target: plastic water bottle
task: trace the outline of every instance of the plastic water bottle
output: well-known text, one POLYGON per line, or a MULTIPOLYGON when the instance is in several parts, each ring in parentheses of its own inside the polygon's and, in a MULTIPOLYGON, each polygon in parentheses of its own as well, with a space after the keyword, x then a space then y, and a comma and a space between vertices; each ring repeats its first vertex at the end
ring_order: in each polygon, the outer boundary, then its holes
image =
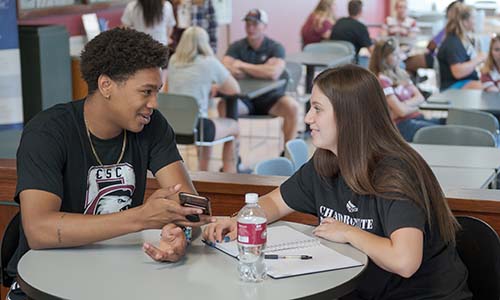
POLYGON ((267 238, 267 220, 264 212, 258 204, 258 195, 254 193, 246 193, 245 200, 246 205, 239 212, 237 220, 237 236, 239 255, 238 254, 239 263, 238 268, 241 280, 248 282, 258 282, 264 279, 266 272, 266 267, 264 261, 264 255, 263 250, 266 244, 267 238))

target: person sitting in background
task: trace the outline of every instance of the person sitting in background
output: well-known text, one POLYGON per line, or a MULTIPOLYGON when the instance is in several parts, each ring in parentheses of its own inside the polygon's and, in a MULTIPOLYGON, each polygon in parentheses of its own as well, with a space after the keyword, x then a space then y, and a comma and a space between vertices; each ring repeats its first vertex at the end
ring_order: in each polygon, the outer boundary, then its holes
POLYGON ((138 31, 146 33, 152 36, 156 40, 165 45, 169 44, 171 35, 176 22, 170 2, 163 0, 135 0, 128 3, 121 17, 121 21, 124 26, 132 28, 138 31))
MULTIPOLYGON (((223 64, 229 69, 232 75, 238 79, 249 77, 269 80, 288 79, 288 75, 285 69, 285 51, 283 46, 279 43, 269 38, 264 34, 268 23, 268 16, 266 12, 260 9, 253 9, 248 12, 244 18, 245 23, 246 37, 231 44, 222 60, 223 64)), ((286 85, 283 87, 269 92, 251 100, 238 100, 238 113, 241 115, 270 115, 282 117, 284 120, 283 124, 284 140, 285 143, 290 140, 295 138, 297 131, 298 106, 296 102, 292 97, 285 95, 286 85)), ((221 101, 218 107, 221 116, 225 116, 225 107, 221 101)))
MULTIPOLYGON (((237 154, 239 130, 238 124, 236 120, 225 118, 208 119, 209 98, 211 93, 212 83, 216 84, 219 91, 227 95, 234 95, 240 92, 239 84, 230 73, 215 56, 210 46, 207 32, 200 27, 195 26, 187 28, 183 33, 176 52, 171 58, 169 64, 169 74, 168 78, 169 93, 193 96, 197 100, 199 107, 199 117, 198 132, 203 134, 203 141, 211 141, 232 135, 236 140, 224 142, 222 154, 223 171, 235 173, 237 169, 235 158, 237 154), (203 131, 201 127, 203 121, 203 131)), ((212 151, 212 147, 198 147, 198 151, 201 151, 199 169, 207 172, 212 151)))
POLYGON ((382 40, 377 42, 371 57, 369 68, 378 78, 383 89, 393 121, 396 125, 401 134, 406 141, 411 142, 417 130, 421 128, 444 123, 443 119, 425 119, 419 110, 419 105, 425 101, 424 97, 410 79, 409 75, 404 70, 400 68, 400 61, 398 51, 397 43, 394 39, 389 39, 384 41, 382 40))
MULTIPOLYGON (((312 233, 321 238, 338 243, 348 243, 366 254, 369 258, 368 264, 357 282, 355 291, 341 299, 451 299, 455 300, 472 299, 467 284, 467 270, 456 251, 455 240, 458 224, 449 207, 438 182, 431 169, 418 153, 403 140, 392 123, 384 94, 376 77, 367 70, 353 64, 324 71, 315 78, 311 96, 311 107, 304 119, 310 126, 313 145, 317 148, 312 158, 278 188, 258 200, 266 215, 268 223, 272 223, 295 211, 316 215, 320 224, 312 233)), ((216 222, 205 226, 203 235, 206 240, 212 242, 236 238, 237 219, 233 218, 218 218, 216 222)))
MULTIPOLYGON (((177 149, 173 130, 157 108, 157 94, 162 85, 160 69, 166 66, 168 58, 168 49, 149 35, 130 29, 115 28, 100 34, 86 44, 81 56, 81 73, 88 86, 88 96, 84 99, 54 106, 38 114, 25 126, 17 154, 17 184, 14 200, 19 203, 22 223, 19 245, 8 266, 8 275, 16 275, 18 260, 30 249, 63 248, 80 246, 147 229, 162 229, 159 248, 147 243, 143 245, 144 250, 152 259, 160 261, 178 261, 186 252, 186 237, 179 226, 200 226, 212 220, 206 216, 200 216, 200 222, 189 222, 185 216, 202 213, 200 209, 179 206, 178 191, 196 193, 177 149), (154 174, 161 188, 154 193, 145 201, 144 197, 146 185, 147 169, 154 174)), ((16 282, 9 295, 9 299, 25 299, 16 282)))
POLYGON ((360 62, 358 56, 360 49, 366 47, 371 53, 373 46, 366 25, 359 21, 363 12, 363 3, 359 0, 349 0, 348 7, 349 17, 345 17, 338 20, 333 27, 330 39, 333 40, 341 40, 351 42, 355 48, 355 58, 356 62, 360 62))
POLYGON ((490 43, 489 53, 484 66, 481 71, 481 80, 484 90, 488 92, 500 92, 500 34, 495 34, 491 40, 490 43))
POLYGON ((320 0, 317 5, 313 12, 309 15, 301 30, 302 43, 303 47, 308 44, 321 42, 322 40, 329 39, 331 34, 331 30, 335 22, 335 18, 333 13, 335 6, 335 0, 320 0))
POLYGON ((446 27, 446 36, 438 52, 439 67, 441 80, 440 89, 482 89, 476 69, 480 64, 484 62, 486 56, 483 52, 476 53, 473 39, 468 36, 474 29, 474 12, 472 7, 458 3, 454 5, 454 9, 457 9, 456 14, 448 20, 446 27))
POLYGON ((381 34, 384 36, 409 37, 415 37, 418 32, 420 31, 417 25, 416 20, 412 18, 407 15, 407 0, 397 0, 395 4, 396 17, 388 16, 384 24, 383 25, 381 34))

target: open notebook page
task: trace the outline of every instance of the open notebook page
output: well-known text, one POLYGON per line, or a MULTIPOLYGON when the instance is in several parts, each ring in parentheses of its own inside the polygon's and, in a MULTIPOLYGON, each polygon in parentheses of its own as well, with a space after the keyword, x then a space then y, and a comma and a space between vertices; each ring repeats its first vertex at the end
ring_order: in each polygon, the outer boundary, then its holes
MULTIPOLYGON (((314 258, 309 260, 289 259, 266 260, 266 265, 268 269, 268 275, 274 278, 281 278, 346 268, 354 267, 363 265, 363 264, 351 258, 341 254, 332 249, 320 244, 319 240, 287 226, 276 226, 267 228, 267 243, 265 251, 267 254, 274 253, 282 255, 309 255, 314 258)), ((237 241, 232 241, 227 243, 217 243, 214 247, 234 257, 238 256, 237 241)))

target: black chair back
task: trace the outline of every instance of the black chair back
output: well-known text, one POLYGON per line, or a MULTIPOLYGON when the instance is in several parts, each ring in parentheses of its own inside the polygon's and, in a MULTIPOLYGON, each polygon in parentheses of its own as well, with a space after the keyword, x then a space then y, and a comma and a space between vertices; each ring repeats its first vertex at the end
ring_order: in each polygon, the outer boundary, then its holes
POLYGON ((0 277, 2 285, 9 288, 15 278, 8 275, 6 271, 7 266, 10 260, 14 254, 18 246, 19 240, 20 216, 19 211, 11 220, 7 226, 3 235, 0 250, 0 271, 1 277, 0 277))
POLYGON ((473 299, 490 300, 500 300, 500 238, 493 228, 485 222, 477 218, 468 216, 458 216, 457 219, 463 229, 457 233, 457 249, 460 257, 466 266, 469 273, 468 282, 469 288, 474 295, 473 299))

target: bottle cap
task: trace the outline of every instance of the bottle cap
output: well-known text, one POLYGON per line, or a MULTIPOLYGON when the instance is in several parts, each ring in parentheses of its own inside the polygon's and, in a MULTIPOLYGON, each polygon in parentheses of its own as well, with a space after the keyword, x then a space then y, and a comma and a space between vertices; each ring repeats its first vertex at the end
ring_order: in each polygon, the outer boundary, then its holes
POLYGON ((245 196, 245 203, 257 203, 258 201, 258 194, 256 193, 246 193, 245 196))

